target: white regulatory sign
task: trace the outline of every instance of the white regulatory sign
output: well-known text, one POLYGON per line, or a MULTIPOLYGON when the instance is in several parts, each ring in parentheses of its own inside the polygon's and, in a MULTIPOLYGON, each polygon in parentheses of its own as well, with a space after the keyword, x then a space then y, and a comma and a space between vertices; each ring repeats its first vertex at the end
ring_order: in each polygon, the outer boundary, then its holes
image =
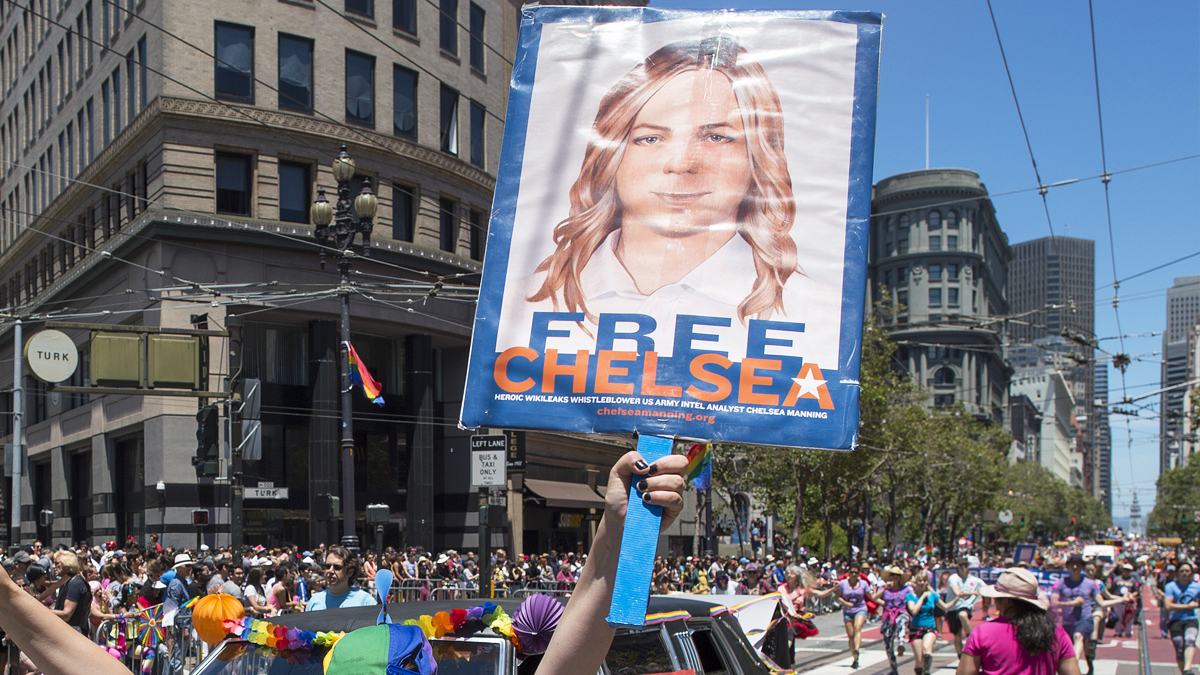
POLYGON ((42 330, 30 338, 26 343, 24 350, 25 359, 31 371, 38 379, 48 383, 58 383, 69 379, 75 372, 78 365, 78 351, 73 341, 59 330, 42 330))
POLYGON ((1004 524, 1011 524, 1013 521, 1013 514, 1011 510, 1003 510, 999 512, 998 517, 999 521, 1004 524))
POLYGON ((246 487, 244 493, 244 499, 287 499, 289 496, 289 488, 285 487, 265 487, 246 487))
POLYGON ((502 448, 501 450, 478 450, 472 451, 471 466, 472 487, 502 487, 507 485, 506 454, 502 448))

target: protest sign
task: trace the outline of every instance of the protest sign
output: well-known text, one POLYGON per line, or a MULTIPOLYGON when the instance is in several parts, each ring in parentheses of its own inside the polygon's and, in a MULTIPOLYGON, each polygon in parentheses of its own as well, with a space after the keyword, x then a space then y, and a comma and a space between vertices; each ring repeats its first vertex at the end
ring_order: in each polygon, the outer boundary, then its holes
POLYGON ((632 433, 732 442, 850 450, 857 442, 860 349, 865 289, 881 15, 849 12, 755 11, 690 12, 614 7, 528 7, 523 12, 461 418, 462 426, 632 433))

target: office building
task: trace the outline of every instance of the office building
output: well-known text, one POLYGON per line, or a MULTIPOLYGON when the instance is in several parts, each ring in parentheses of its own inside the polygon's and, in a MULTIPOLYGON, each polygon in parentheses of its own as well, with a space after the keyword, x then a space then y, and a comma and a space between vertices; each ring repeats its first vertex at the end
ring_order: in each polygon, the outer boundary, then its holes
MULTIPOLYGON (((357 532, 362 535, 365 504, 388 505, 385 545, 468 549, 478 545, 478 491, 470 486, 469 432, 457 429, 474 305, 496 175, 511 58, 515 49, 518 3, 502 1, 347 0, 335 7, 304 0, 120 3, 98 0, 0 6, 0 309, 26 318, 26 338, 52 310, 77 322, 161 328, 241 328, 240 371, 229 372, 231 346, 223 336, 208 339, 209 391, 226 392, 230 376, 262 380, 262 459, 245 462, 243 484, 290 488, 285 499, 246 499, 244 515, 246 542, 308 546, 338 541, 341 523, 313 518, 318 497, 342 492, 339 410, 339 283, 336 253, 316 247, 309 207, 321 187, 337 200, 331 164, 344 143, 357 166, 352 195, 369 179, 379 202, 370 244, 353 261, 350 325, 355 350, 383 387, 383 405, 375 405, 353 390, 357 532)), ((196 451, 197 399, 55 393, 26 372, 24 418, 30 468, 21 489, 21 543, 100 543, 161 533, 167 546, 230 542, 230 470, 222 458, 219 477, 197 477, 191 461, 196 451), (209 510, 210 525, 194 527, 192 511, 209 510)), ((509 482, 507 535, 493 538, 519 552, 584 549, 595 526, 587 517, 604 504, 594 488, 627 446, 580 437, 530 432, 524 479, 509 482)), ((9 321, 0 324, 0 382, 12 382, 13 330, 9 321)), ((65 327, 86 362, 67 385, 86 385, 88 329, 65 327)), ((3 488, 4 521, 13 507, 8 481, 3 488)), ((4 414, 2 434, 10 442, 12 414, 4 414)))
POLYGON ((988 320, 1010 312, 1007 291, 1012 253, 986 189, 976 173, 961 169, 932 169, 900 174, 883 179, 874 186, 869 251, 868 302, 873 306, 886 296, 892 304, 885 314, 892 336, 899 346, 897 357, 917 382, 931 390, 930 407, 939 408, 961 403, 975 417, 1001 425, 1007 403, 1007 385, 1011 370, 1004 361, 999 323, 988 320))
POLYGON ((1093 411, 1089 418, 1092 424, 1090 428, 1094 436, 1095 453, 1099 463, 1098 469, 1100 498, 1108 513, 1112 515, 1113 494, 1112 483, 1113 447, 1108 404, 1108 362, 1099 360, 1094 366, 1094 380, 1095 397, 1093 411))
POLYGON ((1083 482, 1081 453, 1077 452, 1075 438, 1079 434, 1073 412, 1076 404, 1063 373, 1051 367, 1039 367, 1018 370, 1012 378, 1009 397, 1023 397, 1032 402, 1040 414, 1041 425, 1038 434, 1036 450, 1027 454, 1026 461, 1036 461, 1057 477, 1076 487, 1082 488, 1083 482))
POLYGON ((1189 355, 1188 331, 1200 321, 1200 276, 1175 277, 1173 286, 1167 289, 1166 324, 1163 336, 1161 378, 1161 385, 1164 390, 1160 396, 1160 474, 1168 469, 1180 466, 1184 450, 1183 425, 1184 403, 1187 391, 1189 355))

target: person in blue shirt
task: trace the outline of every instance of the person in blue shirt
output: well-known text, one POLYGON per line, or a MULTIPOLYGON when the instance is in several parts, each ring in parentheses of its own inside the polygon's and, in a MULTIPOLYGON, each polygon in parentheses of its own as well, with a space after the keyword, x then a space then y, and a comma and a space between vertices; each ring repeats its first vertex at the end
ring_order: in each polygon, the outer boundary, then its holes
POLYGON ((357 557, 344 547, 336 545, 329 547, 326 555, 324 571, 327 589, 314 594, 307 604, 305 610, 310 612, 341 607, 351 607, 370 606, 378 604, 374 596, 364 590, 351 588, 351 583, 358 577, 360 564, 357 557))
POLYGON ((1189 562, 1182 562, 1177 567, 1175 580, 1168 583, 1164 590, 1164 607, 1168 612, 1168 630, 1176 651, 1178 667, 1183 675, 1198 675, 1197 670, 1193 668, 1198 627, 1198 619, 1197 608, 1200 608, 1200 583, 1194 579, 1194 566, 1189 562))
POLYGON ((914 659, 914 668, 916 675, 928 675, 931 670, 933 650, 937 636, 934 613, 935 607, 945 611, 950 609, 950 605, 946 604, 940 595, 930 587, 930 573, 922 568, 912 576, 912 590, 906 596, 907 609, 912 616, 908 630, 908 640, 913 645, 914 659))

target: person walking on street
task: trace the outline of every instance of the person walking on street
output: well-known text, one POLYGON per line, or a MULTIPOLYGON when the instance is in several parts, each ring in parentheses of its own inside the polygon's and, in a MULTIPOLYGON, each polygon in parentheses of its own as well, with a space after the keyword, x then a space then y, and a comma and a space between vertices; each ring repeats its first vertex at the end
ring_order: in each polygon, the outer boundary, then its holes
POLYGON ((1132 565, 1126 563, 1121 566, 1121 574, 1112 580, 1112 586, 1117 595, 1131 597, 1133 601, 1126 603, 1123 608, 1113 608, 1113 612, 1117 615, 1117 623, 1114 630, 1114 637, 1132 637, 1132 628, 1136 618, 1141 589, 1138 580, 1134 574, 1134 569, 1132 565))
POLYGON ((970 573, 970 562, 964 558, 957 562, 957 574, 949 576, 948 582, 949 602, 950 606, 946 614, 946 622, 954 638, 956 653, 961 660, 965 640, 970 636, 972 630, 970 622, 973 607, 980 596, 980 591, 985 585, 982 579, 970 573))
POLYGON ((1184 561, 1178 564, 1175 579, 1169 582, 1164 590, 1164 607, 1168 612, 1168 631, 1175 648, 1178 666, 1184 675, 1200 675, 1200 670, 1193 666, 1194 661, 1198 628, 1197 610, 1200 606, 1200 581, 1194 580, 1194 568, 1192 563, 1184 561))
POLYGON ((1062 626, 1071 637, 1074 643, 1076 656, 1084 658, 1089 663, 1089 675, 1091 675, 1091 652, 1087 644, 1093 633, 1092 608, 1098 604, 1105 607, 1126 602, 1123 597, 1109 602, 1104 599, 1099 585, 1094 580, 1083 575, 1084 561, 1081 555, 1075 554, 1068 559, 1067 565, 1070 575, 1059 581, 1052 592, 1052 598, 1061 611, 1062 626))
POLYGON ((912 618, 909 625, 908 638, 913 647, 914 659, 914 670, 916 675, 929 675, 932 663, 932 653, 938 633, 936 623, 935 610, 940 608, 944 610, 947 606, 940 595, 930 587, 930 572, 921 568, 912 577, 913 587, 906 597, 906 607, 912 618))
POLYGON ((848 575, 839 584, 828 589, 810 591, 814 596, 823 597, 836 592, 838 601, 842 606, 844 626, 852 656, 851 669, 858 668, 863 626, 866 621, 866 594, 870 584, 860 576, 861 566, 856 562, 851 562, 848 567, 848 575))
POLYGON ((1053 623, 1046 614, 1050 601, 1038 588, 1037 578, 1028 570, 1012 567, 1002 573, 994 586, 983 586, 979 593, 994 599, 999 616, 995 621, 979 624, 967 639, 955 675, 1079 675, 1079 668, 1070 639, 1062 627, 1053 623))
POLYGON ((906 605, 912 587, 908 585, 909 576, 897 565, 883 570, 879 578, 887 584, 876 592, 871 592, 870 597, 881 609, 881 632, 884 638, 885 648, 891 668, 891 675, 899 675, 897 663, 897 655, 903 655, 903 643, 910 619, 906 605))

